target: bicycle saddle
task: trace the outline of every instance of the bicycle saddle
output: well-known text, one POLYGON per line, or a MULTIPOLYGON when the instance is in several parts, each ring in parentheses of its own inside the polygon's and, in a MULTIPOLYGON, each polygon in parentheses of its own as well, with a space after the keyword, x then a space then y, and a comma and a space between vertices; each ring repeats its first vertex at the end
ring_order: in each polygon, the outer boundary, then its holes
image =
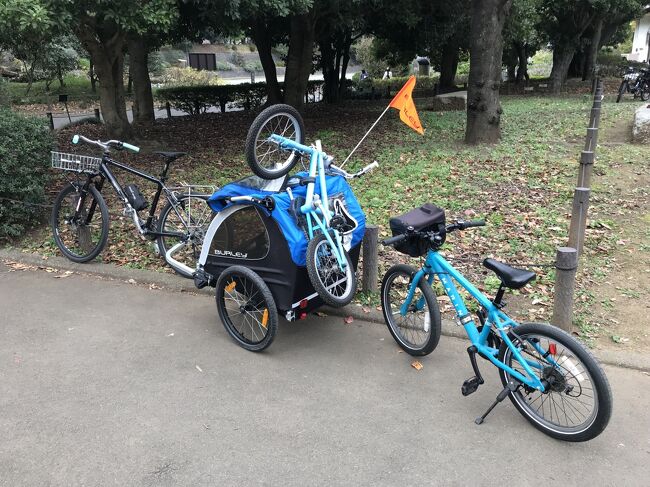
POLYGON ((153 153, 159 155, 162 157, 166 159, 170 162, 175 160, 187 154, 185 153, 187 152, 164 151, 157 151, 153 153))
POLYGON ((505 287, 512 289, 519 289, 523 287, 537 276, 534 272, 523 269, 518 269, 493 259, 488 258, 483 261, 483 265, 494 272, 498 276, 505 287))

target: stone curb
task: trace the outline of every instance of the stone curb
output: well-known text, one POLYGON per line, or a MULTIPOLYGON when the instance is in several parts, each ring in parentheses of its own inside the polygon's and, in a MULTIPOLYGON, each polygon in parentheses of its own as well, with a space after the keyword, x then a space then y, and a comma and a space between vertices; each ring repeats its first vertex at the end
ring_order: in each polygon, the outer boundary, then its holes
MULTIPOLYGON (((192 280, 182 278, 174 274, 138 269, 127 268, 113 264, 93 262, 82 264, 74 263, 62 257, 55 256, 44 258, 38 254, 25 253, 15 249, 7 248, 0 248, 0 260, 8 260, 41 267, 49 267, 123 281, 133 280, 136 284, 147 285, 155 285, 161 288, 173 291, 209 295, 213 295, 214 291, 209 287, 200 290, 195 287, 192 280)), ((595 356, 604 364, 646 372, 650 372, 650 356, 641 353, 609 350, 592 350, 595 356)), ((357 320, 384 325, 384 320, 381 312, 373 308, 366 313, 361 305, 350 305, 343 308, 333 308, 326 306, 322 308, 323 312, 330 315, 345 317, 350 316, 357 320)), ((467 337, 463 329, 450 320, 442 320, 442 335, 466 340, 467 337)))

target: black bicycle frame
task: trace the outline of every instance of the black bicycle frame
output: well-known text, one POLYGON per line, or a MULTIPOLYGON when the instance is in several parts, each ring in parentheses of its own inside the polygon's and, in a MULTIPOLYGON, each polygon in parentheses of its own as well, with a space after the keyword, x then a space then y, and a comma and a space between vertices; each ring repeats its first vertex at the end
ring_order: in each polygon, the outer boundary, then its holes
MULTIPOLYGON (((150 228, 163 190, 166 190, 164 183, 170 162, 166 163, 160 179, 121 163, 110 158, 107 153, 104 153, 102 159, 99 172, 100 181, 94 185, 100 193, 106 179, 107 178, 125 204, 131 205, 120 184, 109 168, 111 165, 151 182, 157 184, 157 189, 150 207, 149 213, 144 225, 145 233, 150 235, 172 237, 183 237, 184 235, 180 233, 158 232, 150 228)), ((88 213, 88 223, 92 219, 96 206, 96 201, 93 201, 88 213)), ((96 175, 90 175, 84 187, 86 191, 96 175)), ((172 200, 167 196, 168 201, 173 204, 172 200)))

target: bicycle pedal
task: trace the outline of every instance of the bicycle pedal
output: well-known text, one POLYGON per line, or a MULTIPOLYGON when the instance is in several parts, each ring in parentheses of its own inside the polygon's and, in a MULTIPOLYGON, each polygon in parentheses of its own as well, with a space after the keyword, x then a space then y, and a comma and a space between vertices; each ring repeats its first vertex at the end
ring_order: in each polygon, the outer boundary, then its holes
POLYGON ((473 393, 477 390, 479 386, 482 382, 478 377, 474 376, 464 381, 462 385, 461 390, 463 396, 467 396, 473 393))

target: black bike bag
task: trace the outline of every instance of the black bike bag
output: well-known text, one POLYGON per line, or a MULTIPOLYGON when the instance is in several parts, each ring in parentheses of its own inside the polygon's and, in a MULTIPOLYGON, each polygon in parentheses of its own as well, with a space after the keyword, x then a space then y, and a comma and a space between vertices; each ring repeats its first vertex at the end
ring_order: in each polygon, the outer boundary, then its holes
MULTIPOLYGON (((422 206, 412 210, 402 215, 394 217, 389 220, 390 227, 393 236, 395 236, 407 233, 407 228, 412 227, 415 232, 427 232, 432 231, 444 233, 446 222, 445 211, 437 206, 430 203, 427 203, 422 206)), ((403 241, 395 246, 395 249, 412 257, 417 257, 425 255, 430 245, 428 240, 414 236, 403 241)))
POLYGON ((142 194, 136 184, 132 184, 125 186, 124 190, 128 200, 132 207, 137 211, 143 210, 148 207, 148 202, 142 194))

